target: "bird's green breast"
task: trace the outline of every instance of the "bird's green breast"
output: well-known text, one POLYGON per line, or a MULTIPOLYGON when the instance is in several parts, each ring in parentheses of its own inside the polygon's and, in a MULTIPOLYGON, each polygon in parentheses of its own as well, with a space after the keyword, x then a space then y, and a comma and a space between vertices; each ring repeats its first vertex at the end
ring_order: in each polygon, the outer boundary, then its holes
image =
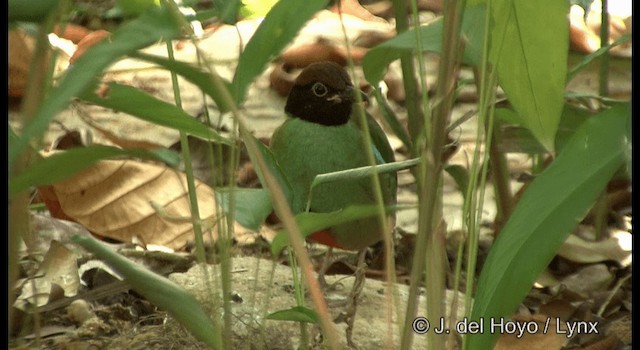
MULTIPOLYGON (((278 128, 272 137, 270 147, 279 165, 291 184, 294 193, 293 198, 292 209, 296 214, 305 211, 309 195, 310 185, 316 175, 369 165, 364 147, 362 131, 352 123, 336 126, 325 126, 295 118, 291 118, 278 128)), ((332 182, 317 186, 313 189, 310 212, 329 212, 343 209, 351 205, 375 204, 372 179, 364 179, 332 182)), ((356 221, 331 229, 341 246, 352 249, 360 249, 380 240, 382 233, 378 219, 374 217, 356 221)), ((395 200, 395 174, 384 174, 380 179, 383 189, 384 202, 389 204, 395 200)))
MULTIPOLYGON (((367 165, 366 155, 363 151, 362 142, 362 136, 359 130, 350 123, 339 126, 324 126, 302 120, 298 118, 290 118, 273 134, 271 142, 271 149, 277 161, 291 183, 294 193, 293 210, 297 213, 305 210, 309 191, 309 187, 315 176, 319 174, 354 168, 367 165)), ((348 202, 350 192, 349 188, 352 184, 336 182, 314 189, 312 210, 321 212, 341 209, 341 204, 348 202), (337 190, 344 199, 334 198, 337 190)))

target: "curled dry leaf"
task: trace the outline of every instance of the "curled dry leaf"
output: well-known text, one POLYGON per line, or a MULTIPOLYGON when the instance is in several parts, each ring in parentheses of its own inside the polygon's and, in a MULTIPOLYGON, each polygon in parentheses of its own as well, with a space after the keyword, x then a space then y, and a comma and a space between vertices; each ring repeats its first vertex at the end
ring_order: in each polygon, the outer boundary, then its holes
POLYGON ((70 57, 69 63, 72 64, 83 54, 90 48, 109 36, 110 32, 103 30, 97 30, 83 37, 78 43, 77 48, 75 52, 71 58, 70 57))
POLYGON ((28 281, 24 284, 20 295, 16 300, 14 306, 24 311, 29 310, 29 305, 34 306, 42 306, 59 297, 63 297, 56 292, 62 291, 64 295, 68 297, 76 295, 80 285, 80 278, 78 272, 76 257, 74 253, 59 242, 54 240, 46 254, 33 280, 28 281))
MULTIPOLYGON (((160 165, 150 164, 132 160, 104 160, 70 178, 52 185, 47 193, 47 205, 50 209, 56 206, 67 217, 83 225, 94 234, 124 242, 132 242, 134 238, 146 244, 160 245, 175 249, 183 248, 188 242, 193 242, 194 238, 186 177, 184 173, 160 165)), ((215 240, 217 233, 216 224, 219 218, 213 189, 196 179, 196 188, 200 217, 202 221, 205 241, 215 240)), ((247 232, 245 228, 236 223, 234 227, 236 233, 247 232)), ((60 214, 52 210, 52 215, 60 214)))
POLYGON ((630 233, 623 231, 615 231, 612 236, 602 241, 588 241, 575 235, 569 235, 567 239, 559 249, 558 255, 574 262, 583 263, 592 263, 605 261, 609 260, 618 262, 623 266, 628 266, 631 262, 631 257, 632 247, 631 245, 632 237, 630 233))

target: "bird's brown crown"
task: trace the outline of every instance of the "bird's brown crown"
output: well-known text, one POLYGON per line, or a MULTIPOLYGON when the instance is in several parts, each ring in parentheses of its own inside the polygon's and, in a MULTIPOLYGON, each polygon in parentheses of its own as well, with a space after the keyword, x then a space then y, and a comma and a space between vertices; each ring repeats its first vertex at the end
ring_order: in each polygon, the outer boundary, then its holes
POLYGON ((326 61, 312 64, 305 68, 296 79, 287 99, 285 110, 291 116, 326 126, 334 126, 346 124, 349 120, 354 100, 353 91, 353 85, 347 72, 339 65, 333 62, 326 61))

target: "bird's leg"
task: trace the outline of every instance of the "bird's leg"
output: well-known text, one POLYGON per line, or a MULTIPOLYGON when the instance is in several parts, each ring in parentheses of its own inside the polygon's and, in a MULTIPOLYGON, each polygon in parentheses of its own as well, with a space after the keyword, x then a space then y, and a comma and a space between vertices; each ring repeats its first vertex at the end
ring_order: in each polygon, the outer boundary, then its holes
POLYGON ((325 274, 332 262, 331 261, 333 249, 332 247, 328 247, 328 249, 324 256, 322 260, 322 264, 318 272, 318 281, 322 290, 325 290, 327 286, 327 283, 325 278, 325 274))
POLYGON ((365 262, 366 248, 359 252, 357 267, 355 273, 355 278, 353 286, 348 298, 348 303, 346 309, 345 321, 347 325, 346 332, 347 345, 352 348, 356 348, 356 346, 353 342, 352 338, 353 328, 355 321, 356 310, 357 310, 358 299, 363 289, 365 280, 366 264, 365 262))

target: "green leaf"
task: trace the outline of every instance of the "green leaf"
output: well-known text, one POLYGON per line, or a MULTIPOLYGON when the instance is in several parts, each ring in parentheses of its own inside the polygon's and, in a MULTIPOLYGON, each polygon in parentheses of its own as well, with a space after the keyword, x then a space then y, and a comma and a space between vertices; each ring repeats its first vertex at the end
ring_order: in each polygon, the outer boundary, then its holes
MULTIPOLYGON (((273 154, 268 147, 252 135, 248 135, 256 145, 261 154, 262 157, 265 162, 268 169, 272 176, 277 180, 284 195, 290 206, 293 198, 293 190, 290 183, 277 162, 273 154)), ((263 173, 260 168, 256 166, 255 169, 259 179, 264 188, 267 188, 266 181, 263 173)), ((250 153, 249 154, 252 164, 258 164, 258 160, 250 153)))
POLYGON ((212 321, 194 297, 177 284, 163 277, 156 274, 118 254, 110 248, 95 239, 88 236, 75 235, 71 238, 75 243, 90 251, 113 268, 124 277, 126 282, 135 290, 155 305, 167 311, 195 337, 214 349, 222 349, 221 332, 214 325, 212 321))
POLYGON ((173 104, 167 103, 131 86, 123 85, 112 82, 108 84, 108 89, 105 97, 101 97, 92 92, 83 93, 80 97, 83 99, 94 104, 120 111, 150 122, 156 124, 183 131, 187 133, 204 139, 229 145, 233 144, 232 141, 219 135, 216 131, 208 127, 173 104))
POLYGON ((149 151, 140 149, 121 149, 113 147, 100 145, 94 145, 86 147, 69 149, 52 155, 37 161, 23 172, 10 179, 10 196, 27 189, 31 186, 40 186, 53 184, 69 177, 80 171, 88 168, 101 160, 119 157, 133 157, 159 160, 169 164, 174 167, 178 165, 179 157, 177 153, 167 150, 161 149, 153 151, 149 151))
POLYGON ((387 101, 382 95, 380 88, 373 88, 373 95, 375 99, 378 104, 380 111, 385 121, 389 126, 393 132, 403 143, 407 150, 411 150, 413 147, 410 137, 405 128, 397 116, 389 105, 387 101))
POLYGON ((286 310, 280 310, 272 313, 266 316, 265 319, 277 320, 284 321, 290 321, 310 323, 315 324, 319 324, 319 318, 317 314, 314 310, 301 306, 297 306, 286 310))
MULTIPOLYGON (((303 237, 306 237, 317 231, 327 228, 356 220, 373 216, 378 215, 378 207, 374 205, 357 205, 350 206, 342 210, 326 213, 320 213, 306 212, 296 215, 295 218, 298 227, 303 237)), ((272 255, 277 256, 289 243, 285 230, 279 230, 271 244, 272 255)), ((395 206, 390 206, 386 208, 388 212, 400 210, 405 207, 395 206)))
POLYGON ((144 13, 139 17, 123 25, 107 39, 92 47, 69 68, 57 86, 49 92, 48 96, 39 107, 34 119, 23 128, 21 136, 9 153, 9 164, 13 163, 19 154, 24 151, 31 140, 40 139, 48 127, 50 121, 56 114, 68 105, 72 98, 96 83, 96 77, 109 65, 124 55, 154 43, 161 39, 171 39, 180 35, 180 26, 174 17, 167 11, 162 8, 155 8, 144 13))
POLYGON ((224 23, 232 25, 236 23, 239 11, 243 1, 239 0, 213 0, 215 8, 219 11, 219 17, 224 23))
POLYGON ((278 0, 242 0, 242 8, 240 9, 240 13, 244 19, 258 18, 266 16, 268 13, 278 0))
MULTIPOLYGON (((368 51, 363 60, 363 71, 368 82, 375 85, 382 80, 387 66, 392 62, 408 54, 416 54, 416 34, 414 28, 380 44, 368 51)), ((462 59, 463 63, 471 65, 478 65, 481 60, 482 44, 483 40, 482 36, 482 29, 484 25, 485 10, 484 6, 472 6, 465 9, 462 26, 462 30, 468 39, 462 59)), ((440 52, 442 48, 443 25, 442 18, 435 20, 427 25, 419 27, 421 41, 421 45, 423 52, 440 52)))
POLYGON ((420 158, 415 158, 407 160, 396 162, 381 164, 374 166, 367 166, 328 173, 317 175, 311 183, 311 189, 321 184, 338 181, 342 181, 362 179, 371 177, 375 171, 380 174, 395 172, 413 167, 420 163, 420 158))
POLYGON ((530 1, 520 0, 516 1, 502 0, 491 6, 491 17, 494 24, 491 31, 490 60, 497 68, 499 82, 515 109, 522 118, 522 122, 548 151, 554 151, 556 133, 563 106, 569 41, 569 27, 567 23, 568 2, 552 0, 530 1))
POLYGON ((240 188, 235 187, 233 188, 215 188, 216 202, 220 204, 225 212, 229 212, 229 200, 230 192, 234 190, 235 201, 234 216, 235 220, 243 226, 254 231, 258 231, 273 209, 269 192, 264 189, 240 188))
MULTIPOLYGON (((521 119, 516 112, 510 109, 500 108, 495 111, 496 116, 500 121, 500 141, 497 147, 500 152, 509 153, 518 153, 539 154, 546 153, 547 150, 542 146, 529 130, 521 126, 517 125, 521 119), (502 125, 504 124, 517 124, 515 125, 502 125)), ((585 109, 566 104, 562 113, 555 139, 556 149, 560 153, 564 146, 582 124, 586 120, 594 115, 594 113, 585 109)))
POLYGON ((469 172, 466 168, 458 164, 452 165, 446 165, 444 169, 454 180, 464 199, 466 196, 469 184, 470 177, 469 172))
POLYGON ((163 57, 138 52, 129 54, 130 57, 154 63, 164 67, 183 77, 198 87, 206 94, 213 99, 222 114, 232 109, 228 99, 231 84, 221 78, 217 78, 223 82, 223 86, 218 87, 211 75, 215 74, 186 63, 178 61, 173 61, 163 57))
POLYGON ((309 0, 305 1, 295 0, 280 0, 274 5, 247 44, 239 60, 233 81, 233 93, 236 103, 243 101, 249 84, 263 71, 268 62, 274 58, 297 34, 307 21, 317 12, 325 7, 328 2, 327 0, 309 0))
MULTIPOLYGON (((629 103, 604 111, 586 121, 568 142, 552 164, 533 181, 523 195, 511 216, 491 248, 479 278, 471 319, 485 321, 502 317, 509 318, 529 291, 536 278, 547 266, 572 229, 586 214, 613 175, 625 164, 626 156, 630 151, 631 108, 629 103)), ((486 332, 485 334, 470 335, 465 349, 490 349, 499 333, 486 332)))
POLYGON ((59 0, 42 0, 36 1, 14 0, 8 0, 8 15, 10 21, 18 21, 41 22, 56 9, 59 3, 59 0))

